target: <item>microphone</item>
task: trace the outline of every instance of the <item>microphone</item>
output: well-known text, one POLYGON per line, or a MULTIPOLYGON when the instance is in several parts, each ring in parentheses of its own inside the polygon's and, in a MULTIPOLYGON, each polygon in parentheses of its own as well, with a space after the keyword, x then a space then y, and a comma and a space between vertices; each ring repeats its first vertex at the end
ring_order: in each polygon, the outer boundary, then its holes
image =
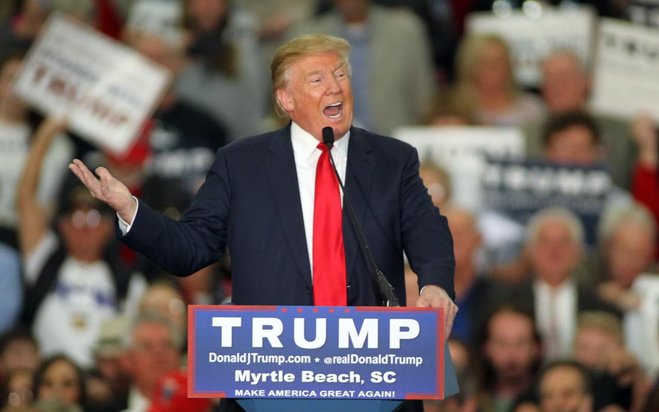
POLYGON ((385 300, 386 306, 392 307, 396 307, 400 306, 394 289, 377 265, 361 228, 358 224, 352 204, 336 167, 331 151, 335 140, 333 129, 328 126, 322 129, 322 134, 323 142, 328 149, 331 165, 339 183, 339 185, 344 196, 344 201, 349 219, 357 237, 360 248, 366 259, 369 269, 369 273, 378 286, 380 293, 385 300))

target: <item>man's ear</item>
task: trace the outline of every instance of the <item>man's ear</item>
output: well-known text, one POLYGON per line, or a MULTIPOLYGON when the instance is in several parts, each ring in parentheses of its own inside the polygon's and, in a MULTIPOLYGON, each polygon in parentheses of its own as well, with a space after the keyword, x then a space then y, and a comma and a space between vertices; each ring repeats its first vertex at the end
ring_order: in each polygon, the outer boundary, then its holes
POLYGON ((282 88, 278 88, 280 89, 276 89, 276 95, 278 103, 283 110, 289 113, 293 111, 294 107, 294 102, 291 94, 286 90, 282 88))

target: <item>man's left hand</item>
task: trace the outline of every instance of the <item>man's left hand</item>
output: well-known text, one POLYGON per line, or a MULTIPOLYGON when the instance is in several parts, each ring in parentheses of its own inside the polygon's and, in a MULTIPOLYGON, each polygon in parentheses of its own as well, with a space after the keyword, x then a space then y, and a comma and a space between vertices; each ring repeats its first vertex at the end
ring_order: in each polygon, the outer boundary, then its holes
POLYGON ((416 303, 416 307, 426 307, 441 308, 444 310, 445 322, 445 338, 448 339, 451 331, 454 319, 458 311, 458 307, 448 295, 446 291, 438 286, 434 285, 427 285, 422 288, 419 298, 416 303))

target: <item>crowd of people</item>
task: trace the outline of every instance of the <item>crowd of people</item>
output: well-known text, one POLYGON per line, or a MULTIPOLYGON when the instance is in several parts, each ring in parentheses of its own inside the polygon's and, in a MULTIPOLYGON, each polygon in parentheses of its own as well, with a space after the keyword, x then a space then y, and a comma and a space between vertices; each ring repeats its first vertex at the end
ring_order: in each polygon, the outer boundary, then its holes
MULTIPOLYGON (((0 203, 0 405, 3 411, 99 411, 103 412, 210 411, 219 408, 213 400, 187 398, 185 366, 187 304, 223 304, 231 301, 231 257, 185 278, 175 278, 117 240, 115 213, 81 186, 66 166, 75 157, 108 170, 153 208, 175 219, 189 206, 220 146, 282 125, 271 103, 267 64, 276 46, 303 33, 324 33, 350 41, 355 125, 388 136, 402 126, 515 127, 523 134, 527 158, 560 167, 605 168, 613 184, 595 228, 588 229, 576 211, 549 202, 527 219, 486 224, 493 211, 459 204, 452 196, 461 179, 440 163, 424 160, 419 171, 434 203, 448 220, 454 242, 457 315, 448 344, 462 390, 444 401, 424 401, 425 411, 659 411, 659 210, 659 123, 643 111, 628 120, 590 110, 593 68, 568 49, 553 50, 539 63, 540 83, 534 88, 522 87, 515 78, 512 47, 497 34, 475 34, 465 31, 465 17, 472 11, 491 11, 495 2, 521 8, 523 1, 271 0, 17 0, 0 3, 0 203), (70 128, 65 119, 43 114, 15 93, 12 83, 50 13, 68 13, 168 69, 175 76, 125 154, 97 147, 70 128), (173 10, 177 26, 145 24, 133 13, 153 7, 173 10), (504 245, 494 232, 504 225, 516 236, 504 245)), ((601 15, 659 27, 659 1, 546 1, 557 8, 588 2, 601 15)), ((412 269, 406 272, 407 302, 415 303, 419 292, 412 269)))

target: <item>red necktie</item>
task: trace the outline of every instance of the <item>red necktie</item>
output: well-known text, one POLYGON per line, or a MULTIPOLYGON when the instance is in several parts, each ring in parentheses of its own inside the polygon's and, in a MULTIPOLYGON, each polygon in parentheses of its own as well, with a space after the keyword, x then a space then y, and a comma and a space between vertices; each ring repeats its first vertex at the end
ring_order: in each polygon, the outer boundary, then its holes
POLYGON ((313 278, 314 304, 318 306, 347 306, 345 253, 342 232, 342 208, 338 182, 330 161, 329 152, 325 144, 321 143, 317 146, 322 152, 317 163, 315 191, 313 235, 313 278))

